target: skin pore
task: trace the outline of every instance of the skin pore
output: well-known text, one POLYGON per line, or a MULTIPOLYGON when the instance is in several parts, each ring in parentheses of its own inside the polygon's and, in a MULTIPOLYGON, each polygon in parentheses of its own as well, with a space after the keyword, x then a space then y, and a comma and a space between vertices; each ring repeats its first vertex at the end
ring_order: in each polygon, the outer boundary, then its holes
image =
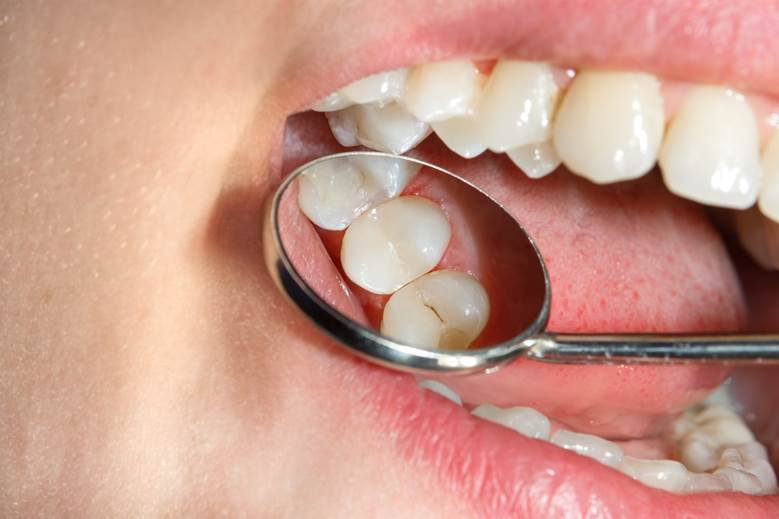
MULTIPOLYGON (((432 396, 407 395, 405 379, 390 372, 365 376, 365 367, 314 330, 277 292, 264 269, 259 234, 263 202, 278 170, 284 119, 334 88, 369 71, 406 63, 413 49, 422 61, 472 50, 459 40, 426 49, 425 32, 464 29, 470 11, 503 7, 511 2, 468 2, 455 9, 388 3, 322 1, 201 3, 121 2, 10 2, 0 8, 0 146, 0 223, 0 515, 7 517, 42 515, 113 516, 201 515, 399 517, 473 517, 475 510, 465 501, 480 492, 479 483, 460 492, 436 476, 443 465, 387 443, 392 419, 378 417, 390 395, 401 394, 403 417, 416 416, 432 396), (376 34, 400 34, 398 46, 377 57, 334 68, 335 56, 360 51, 359 43, 376 34)), ((707 41, 688 37, 686 51, 661 60, 662 42, 630 54, 616 36, 591 28, 602 35, 599 45, 561 46, 563 57, 674 72, 684 71, 707 41)), ((779 60, 738 60, 742 45, 723 46, 715 61, 698 64, 696 80, 728 78, 772 92, 779 60)), ((518 48, 493 37, 483 45, 487 56, 518 48)), ((684 11, 705 23, 735 14, 684 11)), ((531 38, 525 46, 531 54, 550 47, 531 38)), ((574 16, 549 30, 561 38, 574 16)), ((658 11, 673 9, 659 1, 658 11)))

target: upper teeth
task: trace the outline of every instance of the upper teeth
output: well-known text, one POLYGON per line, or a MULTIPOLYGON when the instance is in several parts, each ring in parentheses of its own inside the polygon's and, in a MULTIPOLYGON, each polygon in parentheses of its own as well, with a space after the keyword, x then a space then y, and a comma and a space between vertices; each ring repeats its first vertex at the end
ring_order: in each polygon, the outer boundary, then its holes
POLYGON ((327 98, 315 108, 325 111, 341 107, 344 111, 330 114, 331 125, 339 141, 349 146, 359 143, 375 149, 403 153, 425 138, 433 128, 446 145, 465 158, 475 157, 486 149, 506 153, 521 168, 535 178, 552 172, 561 161, 573 172, 600 183, 615 182, 639 177, 649 171, 658 160, 666 184, 676 194, 699 202, 728 208, 746 208, 758 201, 761 212, 779 223, 779 136, 775 136, 766 146, 760 163, 760 133, 755 115, 744 95, 725 88, 705 86, 692 89, 671 118, 666 132, 664 100, 659 81, 650 74, 610 71, 580 71, 563 93, 557 69, 541 63, 501 59, 487 79, 471 61, 460 60, 422 65, 408 69, 369 77, 327 98), (374 103, 348 106, 357 99, 374 99, 374 103), (349 115, 340 119, 333 115, 342 113, 349 115))

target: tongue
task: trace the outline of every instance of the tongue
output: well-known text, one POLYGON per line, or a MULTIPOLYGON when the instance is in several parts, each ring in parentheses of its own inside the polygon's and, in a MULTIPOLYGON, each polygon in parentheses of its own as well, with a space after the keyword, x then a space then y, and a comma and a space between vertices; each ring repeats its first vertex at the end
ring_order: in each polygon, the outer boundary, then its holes
MULTIPOLYGON (((505 157, 488 154, 466 161, 449 152, 434 138, 429 139, 413 153, 468 178, 503 204, 535 238, 549 269, 553 290, 550 329, 560 332, 709 332, 737 330, 743 322, 744 305, 738 281, 723 244, 699 206, 670 195, 655 174, 634 182, 599 187, 561 170, 541 180, 530 180, 505 157)), ((566 366, 520 361, 492 375, 449 378, 445 382, 471 404, 487 402, 506 407, 522 405, 536 408, 567 427, 616 439, 643 438, 660 434, 677 413, 704 396, 728 375, 724 368, 677 366, 643 367, 611 366, 566 366)), ((290 119, 285 137, 284 168, 286 172, 312 158, 341 150, 331 136, 323 117, 317 114, 301 114, 290 119)), ((462 257, 465 253, 452 244, 446 256, 462 257)), ((467 251, 470 256, 489 258, 490 250, 467 251)), ((511 292, 490 294, 491 299, 508 300, 511 292)), ((371 300, 373 321, 382 301, 371 300)), ((449 211, 470 210, 454 206, 449 211)))

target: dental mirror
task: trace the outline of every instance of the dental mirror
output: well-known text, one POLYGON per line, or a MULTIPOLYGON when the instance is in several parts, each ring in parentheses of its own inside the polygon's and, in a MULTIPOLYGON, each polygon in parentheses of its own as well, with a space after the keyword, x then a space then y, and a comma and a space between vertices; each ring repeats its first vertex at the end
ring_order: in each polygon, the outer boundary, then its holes
POLYGON ((415 158, 372 152, 349 152, 326 156, 303 165, 285 177, 267 204, 263 235, 266 264, 277 286, 316 326, 352 352, 381 365, 418 374, 463 374, 493 371, 520 357, 549 362, 598 364, 708 362, 757 363, 779 362, 779 335, 577 335, 546 332, 552 295, 548 272, 541 253, 522 225, 493 198, 457 174, 415 158))

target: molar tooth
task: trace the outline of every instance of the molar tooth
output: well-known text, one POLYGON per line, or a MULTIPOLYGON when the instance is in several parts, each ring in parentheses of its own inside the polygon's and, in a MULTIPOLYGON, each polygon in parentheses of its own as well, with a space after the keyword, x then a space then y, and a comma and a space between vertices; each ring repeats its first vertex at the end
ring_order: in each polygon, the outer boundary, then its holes
POLYGON ((426 122, 439 121, 457 116, 469 115, 474 107, 480 93, 483 80, 483 76, 471 61, 446 61, 436 63, 421 65, 412 68, 407 81, 404 101, 410 112, 420 120, 426 122))
POLYGON ((731 483, 733 491, 741 492, 753 495, 761 493, 762 489, 762 484, 757 476, 745 470, 731 467, 723 467, 714 472, 715 475, 725 477, 731 483))
POLYGON ((339 92, 333 92, 315 104, 312 108, 314 111, 327 112, 341 110, 353 104, 350 100, 339 92))
POLYGON ((678 462, 670 460, 644 460, 625 455, 618 470, 648 486, 676 493, 682 492, 686 487, 690 478, 690 473, 684 465, 678 462))
POLYGON ((472 158, 484 152, 486 148, 482 143, 477 124, 473 117, 469 116, 460 116, 437 122, 431 123, 432 128, 438 136, 450 150, 465 158, 472 158))
POLYGON ((332 161, 321 163, 311 170, 304 172, 299 179, 298 201, 301 210, 313 223, 322 228, 330 230, 343 230, 358 216, 368 209, 390 198, 397 197, 422 166, 406 161, 401 162, 381 157, 351 157, 347 161, 339 162, 332 161))
POLYGON ((351 281, 371 292, 379 294, 391 294, 404 285, 434 268, 443 256, 451 236, 450 224, 442 208, 428 199, 417 196, 403 196, 384 203, 365 212, 354 220, 344 234, 341 251, 341 261, 344 271, 351 281))
POLYGON ((563 448, 594 459, 605 465, 612 467, 618 467, 623 459, 623 453, 621 448, 614 443, 597 436, 560 429, 553 434, 550 442, 563 448))
POLYGON ((761 212, 766 216, 779 224, 779 130, 775 130, 773 136, 768 143, 762 154, 762 166, 764 175, 758 203, 761 212))
POLYGON ((722 475, 706 474, 691 474, 687 483, 683 490, 683 493, 721 492, 724 492, 732 490, 732 486, 729 479, 722 475))
POLYGON ((674 194, 705 204, 744 210, 756 202, 761 173, 759 158, 759 136, 755 118, 745 98, 734 91, 719 87, 705 86, 694 89, 684 102, 671 122, 660 153, 659 162, 666 185, 674 194))
POLYGON ((460 406, 462 406, 462 401, 459 395, 453 390, 444 384, 436 380, 420 379, 418 381, 418 385, 435 393, 451 401, 460 406))
POLYGON ((693 435, 687 435, 680 443, 679 449, 680 459, 685 466, 690 470, 696 472, 704 472, 713 469, 717 467, 718 459, 716 449, 707 441, 693 435))
POLYGON ((355 105, 337 112, 330 112, 326 114, 333 134, 338 142, 344 146, 356 146, 358 143, 372 149, 398 154, 402 154, 415 146, 430 134, 431 130, 429 125, 418 120, 408 113, 403 106, 394 101, 382 106, 375 104, 355 105))
POLYGON ((383 103, 389 100, 398 99, 401 97, 404 90, 408 72, 406 68, 374 74, 354 82, 340 90, 341 95, 355 103, 363 104, 376 102, 383 103))
POLYGON ((560 159, 551 141, 547 141, 539 143, 533 143, 521 146, 507 151, 506 153, 513 163, 519 167, 528 177, 536 179, 547 175, 557 169, 561 163, 560 159))
POLYGON ((385 305, 381 326, 381 333, 404 343, 425 348, 464 349, 479 336, 486 324, 489 316, 489 299, 481 284, 473 277, 464 273, 448 270, 442 270, 427 274, 409 283, 393 294, 385 305))
POLYGON ((489 149, 495 152, 503 152, 526 144, 547 141, 551 136, 551 126, 556 101, 559 90, 551 67, 543 63, 507 60, 500 60, 494 68, 484 88, 478 109, 478 116, 483 140, 489 149))
POLYGON ((648 172, 654 165, 663 135, 664 123, 663 100, 660 91, 660 83, 654 76, 641 73, 586 71, 577 74, 559 108, 554 125, 554 143, 558 154, 568 169, 597 183, 607 183, 636 178, 648 172))
POLYGON ((498 424, 514 430, 523 435, 536 439, 548 440, 551 426, 549 420, 546 416, 532 408, 522 407, 515 407, 506 409, 500 408, 490 404, 483 404, 473 409, 472 414, 481 418, 498 424))

